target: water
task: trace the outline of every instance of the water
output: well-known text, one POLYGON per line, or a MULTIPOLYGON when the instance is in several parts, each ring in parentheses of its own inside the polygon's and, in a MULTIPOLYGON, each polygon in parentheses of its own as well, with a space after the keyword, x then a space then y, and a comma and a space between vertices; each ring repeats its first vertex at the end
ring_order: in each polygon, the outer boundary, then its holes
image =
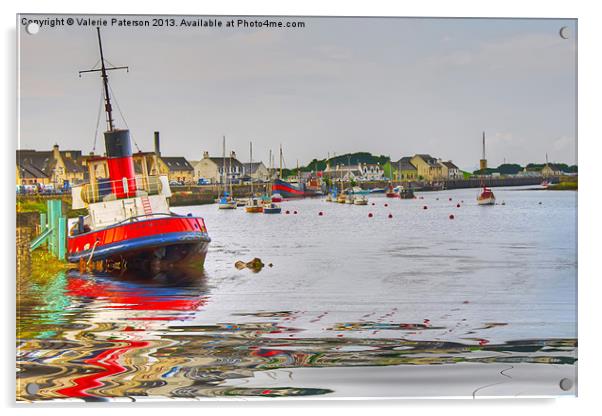
POLYGON ((575 394, 576 386, 566 391, 559 388, 561 377, 576 382, 577 335, 576 330, 576 241, 577 193, 498 188, 495 192, 500 206, 477 207, 475 189, 419 193, 416 200, 394 200, 372 195, 368 206, 349 206, 312 199, 283 202, 283 215, 246 214, 243 210, 217 210, 215 205, 174 208, 174 212, 204 216, 212 241, 203 274, 196 276, 137 276, 81 275, 72 271, 45 280, 34 276, 21 285, 18 301, 18 400, 134 398, 197 398, 217 396, 347 396, 575 394), (257 256, 266 266, 259 272, 233 267, 236 260, 249 261, 257 256))

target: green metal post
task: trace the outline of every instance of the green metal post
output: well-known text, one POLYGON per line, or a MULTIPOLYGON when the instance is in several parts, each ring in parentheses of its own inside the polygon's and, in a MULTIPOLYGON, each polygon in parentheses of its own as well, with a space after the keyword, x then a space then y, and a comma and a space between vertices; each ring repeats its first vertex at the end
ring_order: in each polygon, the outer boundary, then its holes
POLYGON ((65 217, 61 216, 58 221, 58 227, 55 231, 58 241, 58 257, 61 261, 65 259, 66 249, 66 235, 67 225, 65 217))

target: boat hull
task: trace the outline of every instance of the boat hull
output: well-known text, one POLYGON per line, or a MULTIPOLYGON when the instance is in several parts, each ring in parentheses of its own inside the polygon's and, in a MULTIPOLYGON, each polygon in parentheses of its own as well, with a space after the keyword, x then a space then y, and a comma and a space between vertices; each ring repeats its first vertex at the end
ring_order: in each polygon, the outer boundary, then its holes
POLYGON ((68 261, 74 263, 82 261, 88 262, 104 261, 108 263, 117 262, 125 264, 128 269, 146 270, 157 272, 173 268, 188 267, 203 268, 210 240, 202 218, 193 217, 168 216, 164 218, 153 218, 119 224, 77 235, 68 237, 68 261))
POLYGON ((284 181, 280 179, 275 179, 272 188, 272 194, 279 193, 282 197, 287 199, 292 198, 300 198, 305 196, 304 188, 302 184, 296 184, 284 181))
POLYGON ((489 197, 487 198, 481 198, 477 199, 478 206, 479 205, 495 205, 495 197, 489 197))

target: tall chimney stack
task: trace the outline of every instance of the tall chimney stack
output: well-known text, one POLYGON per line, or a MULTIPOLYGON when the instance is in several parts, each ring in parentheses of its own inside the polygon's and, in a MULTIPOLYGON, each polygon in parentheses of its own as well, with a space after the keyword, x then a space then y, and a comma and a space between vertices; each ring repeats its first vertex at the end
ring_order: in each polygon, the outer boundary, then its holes
POLYGON ((160 148, 160 138, 159 131, 155 131, 154 134, 154 149, 156 156, 160 156, 161 155, 160 148))

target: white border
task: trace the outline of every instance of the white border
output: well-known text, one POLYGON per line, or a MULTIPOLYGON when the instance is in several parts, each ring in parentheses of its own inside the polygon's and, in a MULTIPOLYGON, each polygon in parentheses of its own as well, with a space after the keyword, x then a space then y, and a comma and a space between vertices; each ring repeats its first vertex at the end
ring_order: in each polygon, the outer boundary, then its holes
MULTIPOLYGON (((497 400, 480 401, 448 400, 317 401, 313 400, 260 402, 194 402, 178 405, 178 412, 196 413, 204 412, 264 414, 266 410, 294 415, 321 410, 336 412, 343 408, 346 413, 364 413, 375 406, 388 413, 417 412, 421 415, 435 413, 449 415, 483 414, 494 415, 526 410, 535 413, 544 412, 549 415, 589 413, 594 407, 600 384, 600 360, 598 354, 600 331, 597 318, 602 317, 599 300, 601 273, 596 256, 600 241, 601 223, 597 212, 596 195, 600 194, 600 179, 594 175, 602 162, 599 100, 601 67, 600 62, 601 16, 590 2, 561 1, 529 2, 524 0, 484 1, 468 0, 391 3, 380 0, 328 2, 323 0, 285 1, 240 0, 236 1, 144 1, 127 3, 122 0, 101 0, 92 4, 81 0, 30 0, 14 1, 2 1, 0 17, 3 31, 2 53, 3 89, 2 111, 5 200, 1 205, 2 230, 6 230, 0 249, 4 267, 4 307, 2 355, 3 373, 2 381, 3 403, 9 412, 39 412, 81 415, 83 408, 61 405, 14 407, 14 240, 14 150, 16 146, 16 47, 15 16, 18 12, 41 13, 222 14, 278 15, 448 16, 461 17, 548 17, 579 18, 579 164, 581 180, 579 199, 579 399, 535 400, 530 399, 513 401, 497 400)), ((138 404, 135 409, 144 408, 144 412, 164 413, 173 403, 148 405, 138 404)), ((86 415, 107 413, 109 408, 94 404, 86 404, 86 415)), ((117 404, 109 406, 111 412, 131 412, 132 405, 117 404)))

